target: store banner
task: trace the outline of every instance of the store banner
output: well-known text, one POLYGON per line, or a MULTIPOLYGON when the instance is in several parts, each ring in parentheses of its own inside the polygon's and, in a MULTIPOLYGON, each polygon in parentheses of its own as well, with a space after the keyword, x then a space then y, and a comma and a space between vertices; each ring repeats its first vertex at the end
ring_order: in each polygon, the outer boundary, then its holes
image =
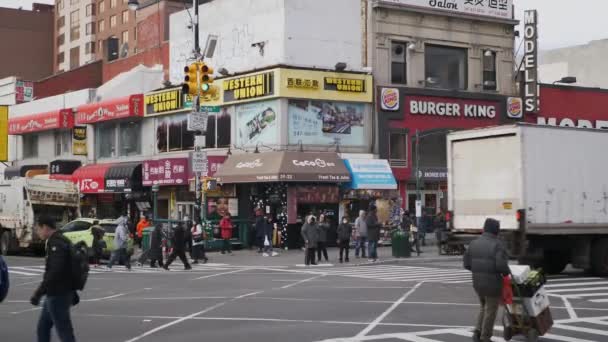
POLYGON ((94 123, 131 117, 143 117, 144 113, 143 106, 144 98, 142 94, 137 94, 135 95, 127 96, 100 102, 87 104, 77 108, 75 120, 76 124, 94 124, 94 123))
POLYGON ((162 186, 167 185, 188 185, 189 165, 188 158, 172 158, 166 159, 144 161, 142 173, 143 178, 142 181, 142 185, 147 186, 158 185, 162 186))
POLYGON ((223 80, 223 99, 224 103, 234 102, 246 100, 251 100, 275 95, 274 85, 275 77, 275 71, 271 71, 253 75, 241 76, 234 78, 223 80))
POLYGON ((73 143, 72 150, 74 155, 82 155, 86 156, 88 154, 87 141, 87 126, 76 126, 73 128, 72 145, 73 143))
POLYGON ((279 100, 271 100, 244 104, 236 106, 236 147, 254 147, 258 144, 263 145, 276 145, 278 142, 278 137, 279 129, 277 121, 277 116, 279 104, 279 100))
POLYGON ((393 190, 397 189, 397 183, 387 160, 379 159, 346 159, 345 164, 347 168, 351 173, 352 181, 350 184, 350 189, 362 189, 379 190, 383 189, 388 190, 393 190))
POLYGON ((144 116, 148 117, 152 116, 170 114, 187 110, 181 88, 171 89, 145 94, 144 99, 145 107, 144 116))
POLYGON ((288 110, 289 132, 289 144, 293 145, 301 143, 307 145, 328 145, 353 146, 365 146, 365 123, 368 117, 365 112, 365 105, 361 103, 299 100, 289 100, 288 110))
POLYGON ((412 7, 417 7, 423 9, 427 9, 477 16, 483 16, 495 18, 508 19, 513 20, 513 0, 381 0, 381 2, 398 5, 404 5, 412 7))
MULTIPOLYGON (((447 180, 447 167, 421 167, 418 171, 419 178, 423 181, 440 181, 447 180)), ((415 179, 416 177, 416 168, 412 168, 412 178, 415 179)))
POLYGON ((43 131, 58 129, 70 129, 74 127, 74 116, 71 109, 64 109, 60 110, 36 114, 16 117, 9 119, 9 135, 17 135, 43 131))

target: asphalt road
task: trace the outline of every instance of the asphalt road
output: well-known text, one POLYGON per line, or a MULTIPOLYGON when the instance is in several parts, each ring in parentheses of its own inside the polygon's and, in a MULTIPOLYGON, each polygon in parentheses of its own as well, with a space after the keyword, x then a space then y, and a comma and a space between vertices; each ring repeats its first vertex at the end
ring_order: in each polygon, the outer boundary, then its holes
MULTIPOLYGON (((111 271, 94 269, 82 297, 82 303, 72 310, 77 337, 79 341, 230 341, 363 341, 458 342, 471 340, 471 325, 478 309, 468 274, 460 268, 459 258, 435 261, 410 260, 399 262, 359 266, 347 265, 306 268, 287 265, 260 266, 219 263, 197 267, 192 271, 181 271, 176 263, 170 272, 139 267, 130 272, 118 267, 111 271)), ((551 295, 552 311, 556 324, 548 337, 543 337, 540 341, 599 342, 608 340, 608 279, 591 278, 576 274, 552 278, 547 286, 551 295)), ((35 328, 39 311, 27 302, 41 278, 42 259, 27 257, 8 257, 13 287, 8 299, 0 305, 0 336, 2 341, 35 341, 35 328)), ((496 334, 500 334, 501 325, 497 321, 496 334)))

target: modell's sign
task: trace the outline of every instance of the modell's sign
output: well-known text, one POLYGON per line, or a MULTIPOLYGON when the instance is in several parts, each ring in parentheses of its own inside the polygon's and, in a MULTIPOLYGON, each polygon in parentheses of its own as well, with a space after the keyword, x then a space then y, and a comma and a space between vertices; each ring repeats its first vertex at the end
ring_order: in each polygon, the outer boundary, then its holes
POLYGON ((76 124, 91 124, 104 121, 119 119, 130 117, 143 117, 143 103, 144 99, 142 93, 101 102, 89 104, 78 107, 76 114, 76 124))
POLYGON ((427 96, 406 96, 406 114, 414 116, 421 116, 442 118, 487 119, 494 119, 500 116, 499 104, 495 102, 479 100, 473 100, 457 99, 427 96))
POLYGON ((527 10, 524 15, 524 86, 523 88, 524 94, 525 113, 537 113, 539 109, 538 69, 538 28, 537 30, 538 19, 537 10, 527 10))
POLYGON ((74 127, 74 118, 71 108, 62 110, 12 118, 9 119, 9 135, 17 135, 49 130, 58 129, 70 129, 74 127))
POLYGON ((566 118, 568 117, 558 119, 553 117, 537 117, 537 124, 541 125, 545 125, 566 127, 589 128, 604 129, 608 129, 608 120, 596 120, 578 119, 566 118))

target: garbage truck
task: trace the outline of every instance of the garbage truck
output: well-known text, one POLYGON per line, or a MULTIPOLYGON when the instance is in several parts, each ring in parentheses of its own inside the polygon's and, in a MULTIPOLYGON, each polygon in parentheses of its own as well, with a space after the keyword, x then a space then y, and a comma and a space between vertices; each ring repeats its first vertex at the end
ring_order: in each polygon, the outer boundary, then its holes
POLYGON ((501 236, 509 250, 510 256, 523 263, 543 268, 546 272, 554 274, 562 272, 570 263, 575 268, 587 270, 599 276, 608 276, 608 156, 608 131, 576 128, 522 124, 499 126, 449 133, 447 139, 448 191, 448 211, 449 243, 460 242, 464 244, 480 234, 486 217, 498 219, 501 225, 501 236))
POLYGON ((67 181, 52 180, 40 175, 33 178, 22 177, 0 183, 0 254, 5 255, 27 249, 39 252, 44 251, 44 245, 35 232, 35 221, 41 214, 49 215, 55 219, 59 228, 68 222, 78 217, 79 213, 80 198, 78 189, 74 183, 67 181))

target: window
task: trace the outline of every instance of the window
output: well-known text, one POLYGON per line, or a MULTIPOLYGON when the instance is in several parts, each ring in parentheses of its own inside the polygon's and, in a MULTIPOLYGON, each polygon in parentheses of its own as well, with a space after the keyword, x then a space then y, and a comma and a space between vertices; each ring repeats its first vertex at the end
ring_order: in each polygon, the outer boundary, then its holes
POLYGON ((129 19, 129 10, 126 10, 122 12, 122 23, 125 24, 123 23, 128 23, 129 19))
POLYGON ((110 3, 110 8, 115 8, 117 3, 117 1, 115 0, 111 0, 110 3))
POLYGON ((62 46, 65 42, 65 34, 62 34, 57 37, 57 46, 62 46))
POLYGON ((123 31, 122 34, 122 44, 127 43, 128 43, 129 39, 129 31, 123 31))
POLYGON ((96 52, 96 46, 95 42, 87 42, 85 46, 85 53, 88 54, 95 54, 96 52))
POLYGON ((157 119, 156 139, 158 152, 166 152, 175 151, 192 150, 194 146, 194 132, 187 131, 187 115, 177 115, 173 116, 169 116, 157 119))
POLYGON ((102 33, 105 29, 105 20, 101 19, 98 23, 99 28, 98 26, 98 32, 102 33))
POLYGON ((96 30, 95 23, 91 22, 86 24, 86 35, 92 35, 96 33, 96 30))
POLYGON ((396 167, 407 167, 407 153, 408 155, 407 146, 407 134, 399 132, 391 132, 390 134, 389 157, 391 166, 396 167))
POLYGON ((72 131, 54 131, 55 151, 55 156, 59 156, 71 153, 72 139, 72 131))
POLYGON ((34 134, 27 134, 22 136, 23 142, 23 158, 34 158, 38 157, 38 135, 34 134))
POLYGON ((61 16, 61 17, 57 19, 57 27, 58 29, 61 28, 65 26, 65 16, 61 16))
POLYGON ((77 5, 79 2, 79 0, 72 0, 70 1, 71 5, 77 5))
POLYGON ((457 48, 432 45, 425 46, 425 82, 427 87, 450 89, 467 89, 467 50, 462 48, 457 48))
POLYGON ((70 69, 76 68, 80 66, 79 57, 80 59, 80 49, 79 47, 75 47, 75 48, 70 49, 70 69))
POLYGON ((117 19, 116 15, 114 15, 110 17, 110 28, 112 28, 116 26, 117 24, 117 19))
POLYGON ((80 30, 79 32, 80 27, 79 25, 80 21, 79 10, 76 10, 70 13, 70 41, 72 41, 76 40, 80 38, 80 30))
POLYGON ((94 4, 90 4, 86 6, 86 16, 88 17, 96 15, 96 8, 94 4))
POLYGON ((123 122, 119 123, 111 122, 110 123, 98 124, 96 127, 96 136, 98 140, 96 143, 97 154, 98 158, 112 158, 137 155, 141 153, 141 122, 123 122))
POLYGON ((62 52, 57 55, 57 63, 59 64, 64 62, 65 60, 65 56, 64 52, 62 52))
POLYGON ((396 42, 391 43, 391 82, 395 84, 407 84, 406 57, 406 43, 396 42))
POLYGON ((64 9, 64 1, 62 0, 57 0, 57 6, 56 4, 57 10, 60 10, 64 9))
POLYGON ((496 69, 496 52, 488 50, 485 50, 483 57, 483 81, 482 85, 484 90, 497 90, 496 69))
POLYGON ((98 7, 99 5, 99 13, 103 13, 105 10, 105 3, 104 1, 100 1, 98 7))

